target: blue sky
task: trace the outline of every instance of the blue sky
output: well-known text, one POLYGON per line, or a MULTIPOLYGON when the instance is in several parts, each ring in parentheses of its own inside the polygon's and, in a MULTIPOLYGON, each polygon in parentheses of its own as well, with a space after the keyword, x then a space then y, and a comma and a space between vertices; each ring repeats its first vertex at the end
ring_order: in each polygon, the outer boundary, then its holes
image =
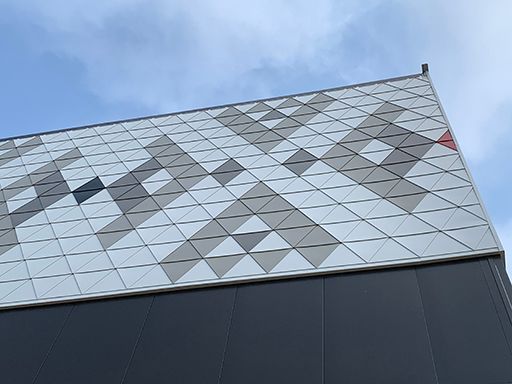
POLYGON ((248 2, 229 0, 108 0, 57 0, 35 1, 0 0, 0 136, 5 137, 151 114, 155 114, 343 85, 419 72, 421 63, 429 62, 432 77, 485 203, 504 244, 512 256, 512 200, 507 196, 512 183, 512 167, 509 153, 512 148, 512 50, 505 48, 510 45, 512 4, 506 0, 472 1, 453 0, 409 1, 271 0, 248 2))

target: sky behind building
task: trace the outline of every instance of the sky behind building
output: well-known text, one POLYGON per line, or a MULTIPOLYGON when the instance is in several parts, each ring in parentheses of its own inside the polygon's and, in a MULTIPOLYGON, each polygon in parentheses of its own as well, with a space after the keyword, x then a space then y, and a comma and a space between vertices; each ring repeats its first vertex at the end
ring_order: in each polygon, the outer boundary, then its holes
POLYGON ((512 205, 507 192, 510 182, 510 160, 512 112, 512 52, 505 49, 512 32, 510 21, 512 6, 501 0, 472 2, 471 7, 459 0, 449 2, 371 1, 366 2, 325 0, 288 2, 279 0, 248 3, 233 1, 213 1, 116 0, 105 2, 93 0, 68 2, 53 0, 42 2, 0 0, 0 45, 3 55, 0 65, 0 117, 0 136, 5 137, 145 115, 169 112, 344 85, 419 72, 421 62, 429 62, 433 79, 461 147, 505 248, 512 249, 512 205))

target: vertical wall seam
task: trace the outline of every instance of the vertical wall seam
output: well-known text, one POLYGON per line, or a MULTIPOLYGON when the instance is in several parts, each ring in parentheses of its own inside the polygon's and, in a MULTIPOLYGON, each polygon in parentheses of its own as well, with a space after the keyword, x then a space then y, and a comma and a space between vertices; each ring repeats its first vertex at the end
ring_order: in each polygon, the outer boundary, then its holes
POLYGON ((139 343, 141 338, 148 318, 152 308, 154 302, 157 295, 153 295, 150 303, 148 306, 145 317, 140 328, 139 333, 138 335, 131 354, 126 366, 123 376, 121 380, 121 384, 124 383, 130 368, 131 364, 136 352, 139 343))
POLYGON ((509 332, 506 331, 504 322, 503 321, 503 317, 498 308, 496 300, 501 300, 501 302, 504 306, 505 312, 507 316, 510 324, 510 318, 506 309, 506 305, 503 301, 502 295, 497 284, 489 258, 486 261, 497 291, 497 296, 493 291, 490 284, 492 284, 489 280, 485 273, 483 269, 482 263, 486 263, 482 260, 480 261, 479 265, 489 293, 497 317, 504 337, 509 351, 512 356, 512 346, 510 342, 510 336, 508 336, 509 332))
POLYGON ((53 350, 53 349, 61 335, 71 315, 76 306, 77 305, 73 305, 69 310, 57 334, 51 344, 36 373, 33 380, 32 379, 32 384, 36 383, 37 380, 43 367, 47 360, 53 350))
MULTIPOLYGON (((499 285, 497 282, 498 287, 502 289, 498 289, 501 293, 502 299, 504 302, 505 307, 509 316, 512 325, 512 303, 506 288, 501 273, 498 268, 496 264, 494 263, 491 267, 493 270, 499 281, 499 285), (494 269, 492 267, 493 265, 494 269)), ((489 262, 490 264, 490 259, 489 262)))
POLYGON ((426 329, 427 337, 429 348, 430 356, 431 354, 432 365, 434 372, 436 383, 439 384, 439 380, 437 370, 435 359, 433 351, 431 337, 427 319, 425 311, 422 292, 421 287, 419 280, 417 268, 414 268, 415 278, 416 276, 416 282, 418 290, 420 302, 420 305, 424 321, 425 329, 426 329))
POLYGON ((322 379, 322 384, 325 384, 325 282, 326 278, 324 276, 322 279, 322 357, 321 355, 322 363, 322 371, 321 375, 322 379))
POLYGON ((219 372, 218 380, 218 384, 220 384, 222 376, 225 359, 229 342, 231 328, 235 309, 238 293, 239 286, 236 286, 235 291, 233 297, 233 302, 226 332, 226 339, 223 351, 222 356, 219 372))

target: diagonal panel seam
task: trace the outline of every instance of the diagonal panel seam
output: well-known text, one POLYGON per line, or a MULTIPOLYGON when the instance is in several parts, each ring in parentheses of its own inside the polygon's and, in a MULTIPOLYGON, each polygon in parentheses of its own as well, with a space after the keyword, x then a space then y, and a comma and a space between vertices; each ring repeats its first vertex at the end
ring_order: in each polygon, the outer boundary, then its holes
POLYGON ((224 366, 225 358, 227 352, 228 344, 229 346, 230 333, 234 314, 236 305, 236 302, 238 298, 238 293, 239 287, 237 286, 236 285, 233 300, 233 304, 231 310, 228 326, 226 332, 226 340, 223 351, 220 368, 218 378, 218 384, 221 384, 222 375, 224 366))
POLYGON ((495 311, 509 351, 512 357, 512 320, 506 304, 503 299, 503 296, 499 289, 496 279, 496 277, 493 272, 491 263, 489 259, 485 260, 480 260, 479 265, 489 293, 495 311), (503 314, 504 313, 500 313, 498 306, 500 302, 504 307, 506 316, 508 319, 508 326, 506 330, 506 323, 504 323, 503 314), (487 276, 490 272, 491 276, 487 276))
POLYGON ((439 380, 437 370, 436 364, 433 351, 431 338, 427 319, 424 306, 423 297, 418 275, 417 267, 414 267, 415 280, 418 290, 420 302, 421 310, 423 318, 428 341, 429 351, 432 363, 432 367, 434 372, 435 379, 437 384, 439 384, 439 380))
POLYGON ((42 369, 53 349, 60 337, 72 313, 76 306, 76 304, 70 308, 70 309, 65 319, 64 320, 62 325, 56 336, 53 341, 41 364, 36 373, 32 382, 32 384, 36 383, 42 369))
POLYGON ((138 346, 141 338, 148 318, 152 308, 154 302, 156 297, 154 294, 146 312, 146 316, 145 317, 140 328, 139 333, 133 348, 129 359, 124 372, 120 383, 123 384, 125 381, 130 367, 138 346))

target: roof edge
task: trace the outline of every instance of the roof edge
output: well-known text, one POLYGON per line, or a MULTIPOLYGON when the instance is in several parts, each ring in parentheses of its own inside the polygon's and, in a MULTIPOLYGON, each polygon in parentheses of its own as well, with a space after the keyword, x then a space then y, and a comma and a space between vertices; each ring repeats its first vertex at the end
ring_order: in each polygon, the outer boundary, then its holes
POLYGON ((26 138, 48 134, 52 134, 83 129, 103 126, 147 119, 156 118, 188 113, 198 112, 210 109, 221 108, 257 102, 276 100, 282 98, 308 95, 314 93, 334 91, 361 86, 366 86, 391 81, 397 81, 425 75, 425 72, 387 78, 383 79, 346 85, 337 87, 333 87, 322 89, 282 95, 271 97, 270 98, 266 97, 239 102, 235 102, 223 104, 178 111, 134 117, 84 125, 37 132, 13 136, 9 136, 4 138, 0 138, 0 143, 6 141, 26 138))
MULTIPOLYGON (((463 165, 468 175, 474 191, 477 197, 479 203, 484 213, 484 215, 487 221, 492 234, 497 244, 500 254, 505 262, 505 249, 502 243, 494 226, 488 211, 485 205, 476 183, 463 153, 460 149, 458 152, 463 165)), ((461 148, 447 115, 440 98, 435 87, 431 77, 428 71, 428 65, 427 67, 427 71, 422 74, 426 76, 430 84, 436 99, 437 99, 439 108, 446 122, 447 127, 451 133, 453 141, 454 141, 457 148, 461 148)))
POLYGON ((104 292, 95 293, 77 296, 71 296, 55 298, 41 299, 33 301, 26 301, 6 303, 0 304, 0 312, 10 310, 14 310, 23 308, 65 304, 101 300, 105 300, 143 295, 156 294, 172 292, 230 286, 240 284, 260 283, 264 282, 288 280, 302 278, 334 275, 335 274, 346 274, 384 270, 394 270, 402 268, 420 267, 426 265, 447 263, 468 260, 491 258, 499 258, 504 261, 503 251, 497 250, 490 250, 469 254, 466 253, 453 255, 449 257, 443 256, 438 256, 421 259, 396 260, 393 262, 382 262, 369 265, 349 266, 345 268, 331 267, 320 270, 312 270, 276 273, 276 274, 263 276, 259 275, 255 276, 246 276, 242 278, 236 277, 225 280, 220 280, 197 282, 191 282, 176 286, 154 287, 124 291, 104 292))

